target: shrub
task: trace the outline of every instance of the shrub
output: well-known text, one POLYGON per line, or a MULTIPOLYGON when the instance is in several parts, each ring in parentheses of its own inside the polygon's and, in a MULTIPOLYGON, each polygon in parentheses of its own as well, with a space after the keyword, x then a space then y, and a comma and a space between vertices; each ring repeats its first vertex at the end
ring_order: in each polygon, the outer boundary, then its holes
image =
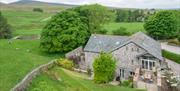
POLYGON ((60 58, 62 59, 57 60, 57 63, 58 65, 63 67, 64 68, 72 70, 74 66, 74 65, 73 61, 66 59, 60 58))
POLYGON ((33 11, 36 12, 43 12, 43 9, 39 8, 33 8, 33 11))
POLYGON ((180 36, 178 36, 178 40, 180 43, 180 36))
POLYGON ((130 33, 126 31, 126 29, 127 28, 121 27, 117 29, 112 31, 113 33, 113 35, 130 35, 130 33))
POLYGON ((173 45, 180 45, 180 41, 177 40, 179 39, 170 39, 169 41, 168 39, 168 44, 173 45))
POLYGON ((87 74, 90 76, 93 74, 90 72, 92 72, 90 68, 88 66, 87 70, 87 74))
POLYGON ((95 32, 98 34, 106 34, 107 32, 107 30, 105 29, 101 29, 95 32))
POLYGON ((12 28, 8 23, 6 19, 1 13, 0 11, 0 39, 8 39, 12 37, 12 28))
POLYGON ((132 87, 133 85, 132 81, 128 80, 124 80, 121 84, 121 86, 128 87, 132 87))
POLYGON ((116 66, 115 67, 115 62, 116 62, 112 56, 112 55, 105 53, 102 52, 96 59, 95 57, 95 60, 93 64, 94 74, 94 81, 97 83, 106 83, 112 80, 113 80, 115 68, 116 66))
POLYGON ((180 64, 180 55, 174 53, 164 50, 162 50, 162 53, 163 57, 164 57, 173 61, 180 64))

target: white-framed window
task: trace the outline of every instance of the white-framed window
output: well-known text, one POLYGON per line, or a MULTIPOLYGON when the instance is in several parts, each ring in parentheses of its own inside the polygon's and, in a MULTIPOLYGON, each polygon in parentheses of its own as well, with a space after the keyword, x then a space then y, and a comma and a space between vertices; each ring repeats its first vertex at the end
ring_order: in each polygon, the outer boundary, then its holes
POLYGON ((154 66, 155 68, 155 64, 156 64, 154 60, 145 59, 141 59, 142 64, 142 68, 145 69, 152 70, 153 68, 154 66))
POLYGON ((123 78, 125 77, 124 72, 125 72, 124 69, 120 69, 120 77, 123 78))

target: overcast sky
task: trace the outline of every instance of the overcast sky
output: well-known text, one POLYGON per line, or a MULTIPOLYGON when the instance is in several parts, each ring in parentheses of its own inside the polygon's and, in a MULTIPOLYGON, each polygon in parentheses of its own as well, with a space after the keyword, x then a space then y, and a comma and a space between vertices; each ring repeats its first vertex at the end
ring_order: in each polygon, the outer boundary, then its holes
MULTIPOLYGON (((129 8, 180 8, 180 0, 36 0, 39 1, 50 2, 59 3, 74 4, 79 4, 77 5, 86 4, 98 3, 103 5, 116 7, 129 8)), ((8 3, 16 1, 19 1, 17 0, 0 0, 1 2, 8 3)))

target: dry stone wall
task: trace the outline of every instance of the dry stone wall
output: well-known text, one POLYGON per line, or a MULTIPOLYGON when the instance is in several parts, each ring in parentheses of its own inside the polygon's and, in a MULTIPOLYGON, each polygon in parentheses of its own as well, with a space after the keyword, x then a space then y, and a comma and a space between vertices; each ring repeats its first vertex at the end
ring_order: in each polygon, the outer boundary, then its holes
POLYGON ((28 87, 26 86, 29 86, 33 79, 34 78, 43 71, 45 71, 51 68, 55 65, 55 60, 52 61, 46 64, 42 65, 41 65, 38 67, 34 69, 24 77, 24 79, 20 82, 13 88, 9 91, 26 91, 24 90, 28 87))

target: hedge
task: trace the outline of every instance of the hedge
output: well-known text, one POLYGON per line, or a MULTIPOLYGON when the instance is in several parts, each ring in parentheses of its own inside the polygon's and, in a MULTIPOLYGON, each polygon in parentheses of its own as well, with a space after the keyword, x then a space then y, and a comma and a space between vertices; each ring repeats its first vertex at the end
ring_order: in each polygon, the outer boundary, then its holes
POLYGON ((164 57, 173 61, 179 64, 180 64, 180 55, 167 51, 166 50, 162 50, 162 53, 163 57, 164 57))

